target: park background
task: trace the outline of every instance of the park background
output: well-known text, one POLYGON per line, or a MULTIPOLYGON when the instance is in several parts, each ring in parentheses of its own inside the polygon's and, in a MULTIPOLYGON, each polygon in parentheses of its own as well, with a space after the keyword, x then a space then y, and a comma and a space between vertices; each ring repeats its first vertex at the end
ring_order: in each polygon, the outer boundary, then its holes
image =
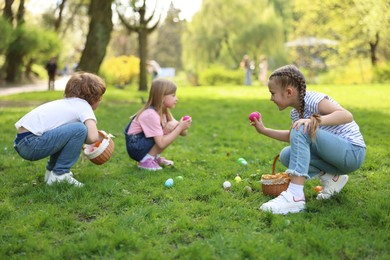
MULTIPOLYGON (((39 84, 47 78, 44 66, 49 58, 57 57, 60 77, 66 73, 65 66, 69 65, 71 70, 82 70, 97 73, 107 81, 108 89, 96 114, 101 128, 117 136, 114 155, 109 162, 99 167, 81 157, 73 172, 87 186, 81 190, 66 185, 46 186, 43 180, 45 161, 31 162, 23 160, 15 153, 12 146, 15 135, 14 123, 35 106, 64 96, 62 91, 46 91, 0 96, 1 131, 0 198, 0 258, 11 259, 37 258, 148 259, 389 259, 389 142, 388 136, 390 106, 389 99, 389 1, 356 0, 352 1, 261 1, 203 0, 199 10, 190 18, 183 19, 173 3, 161 7, 154 1, 88 1, 64 0, 40 9, 40 13, 30 12, 27 7, 30 1, 6 0, 0 6, 3 15, 0 19, 0 88, 21 87, 26 84, 39 84), (352 174, 348 184, 338 196, 328 201, 317 201, 313 187, 320 184, 318 180, 308 181, 305 187, 308 208, 305 213, 280 216, 259 211, 258 207, 270 198, 261 194, 261 174, 270 174, 273 157, 286 145, 259 135, 248 124, 248 113, 257 110, 263 114, 264 122, 271 128, 289 128, 289 111, 278 111, 269 99, 268 89, 258 79, 259 60, 262 55, 268 58, 268 73, 283 64, 296 64, 307 77, 308 89, 327 93, 353 113, 367 143, 367 158, 362 168, 352 174), (167 157, 174 160, 176 165, 157 174, 140 171, 126 155, 123 130, 130 116, 141 107, 152 78, 146 66, 150 59, 158 61, 162 68, 175 68, 175 77, 170 78, 178 84, 179 104, 173 111, 176 118, 189 113, 195 121, 187 137, 179 139, 166 152, 167 157), (246 53, 254 63, 252 86, 244 86, 244 72, 239 63, 246 53), (226 179, 234 184, 229 192, 224 191, 222 184, 226 179), (168 177, 175 180, 174 186, 168 190, 163 184, 168 177), (246 167, 236 162, 241 156, 248 161, 246 167), (244 179, 239 184, 233 180, 238 173, 244 179)), ((284 171, 279 163, 276 170, 284 171)))

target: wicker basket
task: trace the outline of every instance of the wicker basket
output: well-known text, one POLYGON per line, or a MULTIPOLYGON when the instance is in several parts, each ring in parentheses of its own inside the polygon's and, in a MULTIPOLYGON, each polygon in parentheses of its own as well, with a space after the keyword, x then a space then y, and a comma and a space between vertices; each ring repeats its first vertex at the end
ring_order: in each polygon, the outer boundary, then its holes
POLYGON ((108 161, 111 157, 113 153, 115 145, 112 139, 113 136, 110 134, 108 134, 104 131, 99 131, 99 134, 103 136, 102 142, 89 145, 85 145, 84 148, 84 153, 89 160, 95 164, 99 165, 103 164, 108 161))
POLYGON ((287 190, 290 180, 289 175, 285 173, 281 173, 275 174, 275 171, 276 163, 279 158, 279 153, 274 159, 272 169, 272 174, 268 174, 262 175, 262 180, 261 178, 262 186, 262 191, 264 195, 274 196, 274 197, 278 196, 282 192, 286 190, 287 190))

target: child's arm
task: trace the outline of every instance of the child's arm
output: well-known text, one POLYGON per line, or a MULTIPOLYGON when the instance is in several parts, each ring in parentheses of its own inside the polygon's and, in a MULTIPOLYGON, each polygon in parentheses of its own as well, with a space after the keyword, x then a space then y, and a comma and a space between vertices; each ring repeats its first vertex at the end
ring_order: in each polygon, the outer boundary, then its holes
POLYGON ((253 118, 253 123, 250 125, 252 125, 256 128, 257 132, 264 135, 269 137, 280 141, 289 142, 289 130, 277 130, 265 127, 262 121, 262 120, 261 116, 258 120, 258 118, 253 118))
POLYGON ((85 143, 88 144, 92 144, 100 140, 100 138, 97 127, 96 122, 96 121, 92 119, 89 119, 84 122, 84 123, 86 126, 88 131, 86 139, 85 138, 85 143))
POLYGON ((319 112, 321 116, 320 117, 321 122, 320 125, 339 125, 349 123, 353 121, 353 115, 349 111, 338 105, 332 102, 327 99, 322 99, 324 100, 320 101, 318 106, 319 112))
POLYGON ((187 120, 185 121, 181 120, 178 124, 176 128, 170 133, 166 135, 160 136, 155 136, 154 139, 156 144, 160 149, 164 149, 170 145, 182 132, 186 130, 191 126, 192 120, 187 120))
POLYGON ((317 118, 318 124, 314 125, 311 118, 305 119, 300 119, 293 123, 292 128, 299 129, 303 124, 304 128, 304 134, 307 130, 311 133, 315 132, 319 125, 329 125, 327 126, 339 125, 349 123, 353 121, 353 115, 348 111, 342 107, 332 102, 327 99, 324 99, 319 102, 318 106, 318 110, 320 115, 317 118))

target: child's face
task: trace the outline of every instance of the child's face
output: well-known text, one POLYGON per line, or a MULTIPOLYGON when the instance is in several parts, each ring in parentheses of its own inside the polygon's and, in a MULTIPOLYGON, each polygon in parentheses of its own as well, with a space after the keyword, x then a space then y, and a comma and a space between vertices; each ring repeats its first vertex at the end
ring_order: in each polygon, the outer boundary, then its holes
POLYGON ((268 84, 268 87, 271 94, 271 101, 273 101, 278 107, 280 111, 284 110, 286 108, 291 105, 290 92, 291 88, 290 87, 282 88, 280 84, 279 84, 274 80, 270 80, 268 84))
POLYGON ((175 107, 178 100, 177 95, 176 97, 176 93, 172 93, 172 94, 165 95, 163 101, 163 103, 165 107, 170 109, 175 107))

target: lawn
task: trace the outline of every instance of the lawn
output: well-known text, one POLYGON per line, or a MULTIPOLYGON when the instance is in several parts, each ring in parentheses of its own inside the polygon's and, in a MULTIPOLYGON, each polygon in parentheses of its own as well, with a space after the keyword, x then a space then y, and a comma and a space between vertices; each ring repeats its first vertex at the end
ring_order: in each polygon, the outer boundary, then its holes
MULTIPOLYGON (((106 164, 98 166, 81 157, 72 170, 76 178, 86 185, 81 189, 64 184, 48 186, 43 182, 46 160, 32 162, 21 159, 13 149, 14 123, 24 114, 38 104, 62 97, 62 92, 29 93, 0 97, 1 132, 0 141, 0 223, 0 259, 219 259, 390 259, 390 241, 389 225, 390 141, 389 137, 390 121, 390 86, 378 85, 356 86, 309 86, 309 89, 327 93, 352 112, 361 129, 367 145, 367 157, 363 167, 350 175, 350 180, 341 193, 327 201, 317 201, 313 187, 320 184, 318 180, 307 181, 305 187, 307 210, 300 214, 276 215, 259 211, 258 206, 271 199, 261 193, 261 175, 271 173, 272 160, 286 144, 261 136, 250 126, 247 118, 250 112, 259 110, 267 127, 288 129, 289 125, 289 111, 279 111, 269 99, 268 89, 264 87, 178 87, 179 102, 173 113, 177 119, 186 114, 193 116, 193 123, 188 136, 180 138, 167 149, 164 156, 175 161, 175 167, 158 172, 140 171, 126 153, 123 131, 131 115, 141 107, 141 97, 146 98, 148 93, 139 93, 132 87, 121 89, 110 87, 96 113, 99 127, 116 136, 114 156, 106 164), (165 188, 164 183, 169 178, 176 180, 172 188, 165 188), (224 191, 222 184, 227 180, 233 184, 230 191, 224 191), (237 164, 237 158, 246 158, 248 165, 237 164), (243 180, 239 183, 233 181, 238 173, 243 180), (246 186, 250 186, 253 192, 247 192, 246 186)), ((278 162, 277 171, 284 171, 282 165, 278 162)))

